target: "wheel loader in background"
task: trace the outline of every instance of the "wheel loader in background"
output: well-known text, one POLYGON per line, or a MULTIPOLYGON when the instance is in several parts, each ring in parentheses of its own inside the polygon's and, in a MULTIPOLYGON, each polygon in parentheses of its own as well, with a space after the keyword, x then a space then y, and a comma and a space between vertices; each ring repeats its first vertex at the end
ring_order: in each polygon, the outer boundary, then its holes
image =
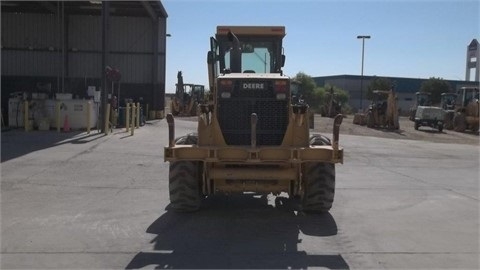
POLYGON ((383 90, 375 90, 372 92, 373 98, 366 112, 359 112, 355 114, 353 120, 353 124, 362 125, 367 125, 367 127, 372 128, 378 127, 396 130, 400 129, 399 128, 399 115, 397 103, 397 98, 395 93, 393 89, 389 91, 383 90))
POLYGON ((175 96, 171 99, 171 113, 176 116, 193 116, 197 115, 197 105, 204 102, 205 89, 203 85, 192 84, 188 83, 183 83, 183 78, 182 73, 180 70, 177 74, 177 80, 175 96))
POLYGON ((394 130, 399 130, 399 116, 397 102, 397 98, 395 93, 393 89, 392 89, 388 91, 380 90, 375 90, 372 92, 373 98, 371 103, 366 114, 366 123, 367 127, 372 128, 378 127, 383 128, 394 130))
POLYGON ((479 128, 479 87, 462 87, 457 93, 458 97, 459 97, 456 101, 456 110, 455 114, 453 118, 453 129, 458 132, 464 132, 465 130, 469 130, 474 132, 478 132, 479 128))
POLYGON ((451 130, 454 128, 453 123, 453 119, 455 115, 455 105, 457 97, 457 94, 453 93, 442 93, 441 96, 441 101, 440 105, 441 107, 445 112, 444 124, 444 128, 451 130))
POLYGON ((282 40, 285 35, 285 26, 218 26, 215 37, 210 38, 211 48, 207 55, 209 81, 212 98, 208 103, 200 105, 197 132, 176 138, 174 117, 171 113, 167 117, 169 128, 169 144, 164 149, 165 161, 170 162, 169 185, 171 208, 177 211, 195 211, 200 208, 202 200, 205 196, 251 192, 259 194, 275 194, 286 193, 291 198, 300 198, 304 212, 327 212, 332 206, 335 190, 335 163, 343 163, 343 150, 339 145, 339 130, 343 117, 339 114, 334 120, 334 128, 332 140, 322 135, 310 135, 307 118, 309 107, 305 102, 296 102, 291 99, 290 78, 283 74, 282 68, 285 61, 282 45, 282 40))

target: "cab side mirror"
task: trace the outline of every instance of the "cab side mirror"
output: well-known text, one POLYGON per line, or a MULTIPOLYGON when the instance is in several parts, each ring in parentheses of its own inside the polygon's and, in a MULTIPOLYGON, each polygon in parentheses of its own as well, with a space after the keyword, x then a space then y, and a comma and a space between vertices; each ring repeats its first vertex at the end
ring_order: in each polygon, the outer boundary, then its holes
POLYGON ((212 51, 208 51, 207 56, 207 64, 214 64, 215 61, 215 57, 213 52, 212 51))

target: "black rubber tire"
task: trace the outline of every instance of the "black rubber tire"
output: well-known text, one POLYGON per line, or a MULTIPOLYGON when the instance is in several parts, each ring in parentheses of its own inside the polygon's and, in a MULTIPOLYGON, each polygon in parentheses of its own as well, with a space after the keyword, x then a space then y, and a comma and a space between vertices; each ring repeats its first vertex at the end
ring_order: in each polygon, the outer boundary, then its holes
POLYGON ((309 144, 312 145, 331 145, 331 140, 327 137, 323 135, 319 134, 314 134, 310 136, 309 140, 309 144))
POLYGON ((198 103, 196 101, 192 101, 194 102, 190 113, 191 116, 197 116, 197 109, 198 103))
POLYGON ((393 122, 394 126, 394 130, 399 130, 400 128, 399 119, 399 115, 396 115, 394 118, 394 124, 393 122))
MULTIPOLYGON (((169 188, 171 208, 177 212, 190 212, 198 210, 200 207, 203 196, 201 194, 201 175, 202 163, 195 161, 178 161, 170 163, 169 178, 169 188)), ((198 133, 189 133, 189 134, 176 138, 175 143, 179 145, 196 145, 198 142, 198 133)))
POLYGON ((453 119, 454 130, 458 132, 464 132, 466 129, 466 118, 464 114, 462 113, 456 113, 453 119))
POLYGON ((454 113, 449 113, 448 111, 445 115, 444 122, 444 128, 448 130, 453 130, 454 126, 453 123, 454 113))
POLYGON ((169 179, 169 189, 171 208, 177 212, 190 212, 198 210, 200 207, 202 198, 200 192, 199 167, 199 162, 189 161, 170 162, 169 179))
POLYGON ((170 109, 173 116, 177 116, 179 113, 179 111, 175 109, 174 102, 176 101, 172 100, 170 104, 170 109))
POLYGON ((331 208, 334 200, 335 188, 335 165, 330 163, 312 163, 304 163, 303 175, 304 193, 302 201, 303 211, 309 213, 317 213, 328 212, 331 208))
POLYGON ((189 134, 179 137, 175 139, 175 143, 181 145, 196 145, 198 142, 198 134, 196 133, 189 133, 189 134))
POLYGON ((369 111, 366 115, 366 123, 367 127, 372 128, 375 126, 373 113, 369 111))
POLYGON ((438 125, 438 131, 441 132, 442 132, 444 127, 443 124, 439 124, 441 125, 438 125))
POLYGON ((414 127, 416 131, 417 130, 418 130, 420 125, 419 124, 419 123, 415 121, 414 127))
POLYGON ((410 111, 409 120, 411 121, 415 121, 416 109, 411 109, 410 111))
POLYGON ((476 132, 480 131, 479 130, 480 125, 478 123, 476 124, 471 126, 471 131, 476 132))

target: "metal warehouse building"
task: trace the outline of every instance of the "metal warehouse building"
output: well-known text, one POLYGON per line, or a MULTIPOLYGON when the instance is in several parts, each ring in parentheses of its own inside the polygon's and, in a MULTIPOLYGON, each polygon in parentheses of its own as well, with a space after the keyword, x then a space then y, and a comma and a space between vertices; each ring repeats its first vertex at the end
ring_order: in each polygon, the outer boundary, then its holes
POLYGON ((119 95, 120 106, 126 97, 138 101, 143 100, 144 105, 149 105, 150 114, 161 115, 164 109, 165 79, 166 27, 167 14, 161 1, 1 1, 1 75, 2 113, 6 113, 9 95, 16 92, 43 93, 53 98, 56 93, 70 93, 77 98, 87 98, 87 88, 104 89, 108 94, 119 95), (121 77, 112 90, 112 78, 106 78, 106 67, 119 70, 121 77))
MULTIPOLYGON (((362 76, 354 75, 335 75, 333 76, 312 77, 318 86, 330 85, 338 87, 348 92, 350 96, 349 104, 353 111, 357 111, 360 106, 360 85, 363 85, 363 100, 363 109, 367 108, 370 101, 366 99, 369 84, 376 79, 376 76, 363 76, 363 82, 361 84, 362 76)), ((398 99, 398 105, 401 110, 405 112, 413 105, 415 92, 419 91, 423 82, 429 79, 406 78, 398 77, 381 77, 389 80, 394 84, 398 99)), ((471 81, 449 80, 445 80, 450 86, 452 92, 455 92, 462 87, 467 86, 478 86, 478 82, 471 81)), ((378 89, 381 90, 389 90, 387 89, 378 89)))

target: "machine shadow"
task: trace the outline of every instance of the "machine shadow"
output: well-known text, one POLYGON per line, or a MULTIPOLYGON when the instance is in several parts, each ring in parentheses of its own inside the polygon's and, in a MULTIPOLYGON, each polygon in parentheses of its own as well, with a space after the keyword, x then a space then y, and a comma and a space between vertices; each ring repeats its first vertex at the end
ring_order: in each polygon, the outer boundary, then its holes
POLYGON ((52 131, 39 131, 26 132, 20 129, 17 129, 2 133, 1 144, 1 162, 5 162, 12 159, 37 151, 64 144, 84 144, 105 136, 102 134, 92 130, 91 134, 87 134, 83 131, 72 131, 67 133, 52 131))
POLYGON ((177 213, 170 211, 159 217, 146 231, 157 236, 151 241, 154 245, 154 252, 139 252, 125 268, 134 269, 146 267, 181 269, 293 269, 313 267, 323 267, 331 269, 349 269, 348 265, 341 255, 310 255, 303 251, 299 251, 297 245, 302 241, 299 237, 300 232, 307 235, 322 237, 337 235, 337 228, 334 218, 328 213, 317 215, 308 215, 295 211, 295 206, 286 201, 276 201, 277 208, 269 205, 265 196, 259 197, 243 196, 216 197, 206 199, 201 210, 195 213, 177 213))

